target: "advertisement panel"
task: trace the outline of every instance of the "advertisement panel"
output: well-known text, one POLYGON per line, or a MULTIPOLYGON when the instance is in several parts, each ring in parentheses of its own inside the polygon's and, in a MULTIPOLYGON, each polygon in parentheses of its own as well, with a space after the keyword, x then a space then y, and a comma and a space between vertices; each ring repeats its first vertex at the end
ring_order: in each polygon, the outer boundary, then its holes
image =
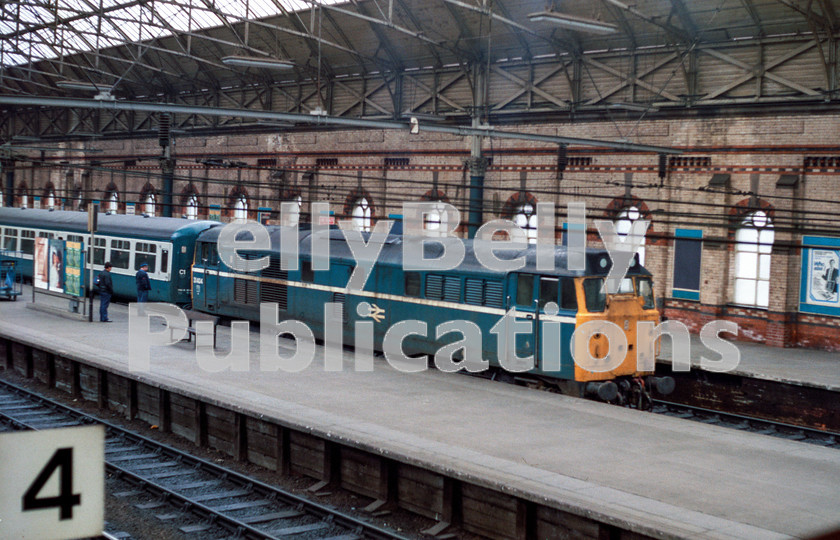
POLYGON ((800 296, 800 311, 832 315, 840 315, 840 238, 814 237, 803 237, 802 278, 800 296))
POLYGON ((66 258, 64 283, 65 293, 75 296, 84 296, 84 248, 82 243, 67 241, 65 248, 65 254, 66 258))

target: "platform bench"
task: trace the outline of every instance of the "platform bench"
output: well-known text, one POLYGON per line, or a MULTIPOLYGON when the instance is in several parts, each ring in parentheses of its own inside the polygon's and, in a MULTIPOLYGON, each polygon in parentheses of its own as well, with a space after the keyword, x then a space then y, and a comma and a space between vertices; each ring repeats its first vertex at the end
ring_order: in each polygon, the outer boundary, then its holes
MULTIPOLYGON (((187 330, 187 341, 192 342, 193 336, 197 336, 197 330, 193 325, 193 321, 211 321, 213 324, 212 337, 213 335, 213 347, 216 348, 216 328, 219 322, 219 317, 204 313, 190 310, 183 310, 188 320, 188 325, 185 329, 183 326, 169 326, 170 334, 170 339, 172 339, 175 330, 187 330)), ((195 342, 197 347, 197 337, 195 342)))

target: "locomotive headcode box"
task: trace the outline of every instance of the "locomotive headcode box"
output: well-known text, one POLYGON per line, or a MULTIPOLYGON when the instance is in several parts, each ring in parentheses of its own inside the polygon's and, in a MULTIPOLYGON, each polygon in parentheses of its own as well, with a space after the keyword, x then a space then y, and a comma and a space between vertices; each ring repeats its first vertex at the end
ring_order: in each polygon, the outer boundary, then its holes
POLYGON ((104 426, 85 426, 37 431, 0 433, 0 538, 58 540, 98 536, 103 532, 104 519, 104 426))

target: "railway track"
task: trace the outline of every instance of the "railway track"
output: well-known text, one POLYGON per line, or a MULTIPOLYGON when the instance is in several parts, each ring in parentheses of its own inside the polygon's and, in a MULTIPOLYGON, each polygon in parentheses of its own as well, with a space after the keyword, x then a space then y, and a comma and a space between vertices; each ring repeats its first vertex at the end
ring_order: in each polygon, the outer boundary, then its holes
POLYGON ((338 540, 363 539, 404 539, 402 536, 265 483, 111 424, 7 382, 0 380, 0 431, 32 429, 36 430, 92 424, 104 424, 106 431, 105 459, 107 472, 126 482, 132 488, 116 495, 125 497, 152 496, 152 500, 136 507, 153 512, 161 520, 179 520, 181 532, 208 537, 267 539, 297 537, 338 540))
POLYGON ((833 448, 840 449, 840 433, 825 431, 764 419, 665 401, 654 399, 652 412, 685 419, 778 437, 833 448))

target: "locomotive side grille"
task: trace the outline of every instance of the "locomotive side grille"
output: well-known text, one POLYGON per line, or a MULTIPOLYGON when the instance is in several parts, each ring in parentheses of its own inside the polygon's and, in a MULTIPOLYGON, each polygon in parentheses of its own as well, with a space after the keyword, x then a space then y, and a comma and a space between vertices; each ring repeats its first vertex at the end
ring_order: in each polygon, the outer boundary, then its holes
POLYGON ((279 309, 284 311, 288 309, 287 292, 287 286, 273 283, 266 283, 264 282, 261 284, 259 297, 261 303, 277 303, 279 309))
POLYGON ((234 278, 234 302, 241 304, 254 305, 258 304, 257 285, 256 281, 234 278))
POLYGON ((503 287, 502 282, 496 281, 487 281, 485 291, 485 305, 499 308, 503 307, 503 287))
MULTIPOLYGON (((259 295, 260 302, 277 303, 280 310, 286 311, 288 308, 287 287, 285 284, 281 284, 262 282, 259 295)), ((288 272, 280 269, 280 262, 279 257, 271 257, 269 266, 262 271, 262 277, 287 280, 288 278, 288 272)))
POLYGON ((441 300, 443 299, 443 276, 437 275, 427 275, 426 280, 426 298, 430 299, 441 300))
POLYGON ((483 301, 483 280, 471 278, 467 278, 465 288, 465 300, 467 304, 476 305, 481 305, 483 301))
MULTIPOLYGON (((341 293, 334 293, 332 298, 332 302, 341 305, 342 321, 343 323, 347 323, 349 319, 345 303, 346 302, 346 298, 345 294, 341 293)), ((339 315, 339 311, 338 306, 334 306, 334 311, 333 316, 336 317, 339 315)))
POLYGON ((446 276, 444 280, 445 287, 444 290, 444 300, 452 302, 460 302, 460 293, 461 287, 460 278, 453 276, 446 276))

